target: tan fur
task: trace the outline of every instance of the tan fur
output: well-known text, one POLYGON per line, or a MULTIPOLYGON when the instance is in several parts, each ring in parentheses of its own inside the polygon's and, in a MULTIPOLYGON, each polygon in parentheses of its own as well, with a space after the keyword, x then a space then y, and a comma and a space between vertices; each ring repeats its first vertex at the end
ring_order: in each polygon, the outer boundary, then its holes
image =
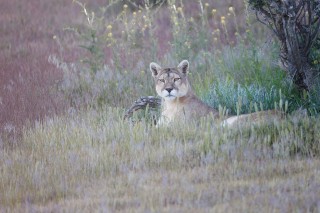
MULTIPOLYGON (((183 60, 176 68, 162 68, 157 64, 153 62, 150 65, 150 69, 154 78, 156 90, 159 96, 162 97, 162 109, 159 124, 166 124, 175 121, 186 121, 186 122, 206 116, 210 116, 215 118, 219 118, 219 114, 217 110, 209 106, 196 97, 191 88, 187 75, 189 68, 189 64, 187 60, 183 60)), ((221 123, 225 126, 232 126, 236 124, 248 121, 253 122, 266 118, 270 118, 279 117, 279 113, 275 111, 266 111, 262 112, 230 117, 226 119, 221 123)))
POLYGON ((214 117, 218 118, 218 111, 210 107, 195 96, 189 83, 187 76, 189 65, 188 61, 184 60, 175 68, 166 68, 162 69, 160 66, 155 63, 150 63, 150 69, 154 78, 156 87, 157 94, 162 97, 162 109, 160 123, 165 123, 178 120, 183 121, 187 121, 201 117, 206 116, 211 114, 214 117))
POLYGON ((270 110, 266 111, 262 111, 248 114, 245 114, 237 116, 232 116, 224 120, 223 120, 222 124, 225 126, 227 126, 231 127, 237 125, 248 123, 252 124, 253 123, 255 124, 263 122, 269 122, 278 121, 284 117, 284 115, 282 112, 274 110, 270 110))

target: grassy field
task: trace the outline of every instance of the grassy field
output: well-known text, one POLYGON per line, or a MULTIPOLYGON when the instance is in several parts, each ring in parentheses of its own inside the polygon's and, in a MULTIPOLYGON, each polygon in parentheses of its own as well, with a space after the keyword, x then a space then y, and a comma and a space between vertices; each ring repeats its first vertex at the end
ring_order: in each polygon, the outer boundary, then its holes
POLYGON ((318 212, 320 208, 320 121, 318 115, 320 100, 316 90, 300 97, 285 74, 277 65, 277 44, 272 40, 268 31, 256 22, 244 1, 170 1, 160 7, 137 7, 132 3, 141 1, 93 1, 87 2, 61 0, 57 1, 39 0, 20 1, 13 0, 0 3, 0 30, 2 37, 0 45, 0 113, 0 212, 318 212), (265 124, 239 126, 233 129, 223 128, 211 119, 205 119, 184 125, 157 128, 147 119, 148 111, 137 115, 142 120, 135 124, 123 120, 125 109, 140 96, 155 95, 149 64, 152 60, 164 66, 175 66, 183 59, 188 59, 191 67, 190 79, 197 95, 213 107, 224 107, 232 114, 275 108, 288 112, 283 120, 265 124))
POLYGON ((258 211, 268 212, 272 211, 289 212, 295 211, 312 212, 319 208, 320 161, 316 158, 302 158, 303 151, 319 149, 319 121, 303 118, 298 122, 293 118, 269 126, 243 127, 234 130, 224 129, 208 120, 186 126, 176 126, 165 128, 155 128, 142 122, 134 126, 122 121, 122 113, 117 109, 109 108, 105 111, 99 113, 90 111, 67 117, 49 119, 45 122, 23 132, 22 145, 13 149, 5 149, 1 151, 1 170, 0 185, 2 210, 57 211, 122 211, 126 212, 137 211, 215 211, 219 212, 232 211, 258 211), (306 143, 316 143, 318 147, 306 147, 306 143), (300 150, 298 155, 290 156, 296 150, 300 150))

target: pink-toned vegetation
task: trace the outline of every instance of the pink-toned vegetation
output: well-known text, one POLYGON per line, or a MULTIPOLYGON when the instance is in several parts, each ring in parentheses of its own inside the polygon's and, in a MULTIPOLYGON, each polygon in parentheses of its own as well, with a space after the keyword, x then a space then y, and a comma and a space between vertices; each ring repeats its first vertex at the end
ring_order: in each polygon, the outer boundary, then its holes
POLYGON ((2 131, 6 130, 7 134, 18 129, 28 121, 40 120, 46 116, 51 116, 54 114, 62 112, 65 106, 65 102, 53 89, 55 82, 62 77, 61 72, 54 66, 48 63, 48 56, 53 53, 58 51, 57 46, 53 39, 53 35, 61 33, 63 25, 67 22, 72 21, 72 9, 70 1, 45 1, 37 0, 25 1, 13 0, 11 1, 2 1, 0 4, 1 47, 0 56, 0 86, 1 107, 0 126, 2 131))
MULTIPOLYGON (((69 102, 60 94, 56 90, 56 83, 63 78, 62 71, 47 61, 50 54, 58 54, 59 50, 59 46, 53 37, 58 36, 62 41, 64 45, 69 44, 63 48, 70 48, 71 51, 63 51, 63 59, 66 61, 74 61, 78 56, 79 50, 74 42, 67 43, 72 40, 62 28, 83 23, 83 15, 80 8, 75 4, 68 0, 60 0, 56 1, 44 0, 30 0, 26 1, 14 0, 9 1, 2 1, 0 4, 0 24, 1 28, 0 59, 0 126, 1 132, 9 133, 11 134, 18 131, 27 121, 33 122, 55 114, 64 112, 67 107, 69 102)), ((159 56, 164 55, 169 49, 168 42, 171 38, 171 32, 166 29, 170 23, 170 19, 166 13, 162 13, 157 23, 156 32, 160 46, 158 50, 159 56)), ((198 6, 191 2, 185 5, 186 15, 199 12, 193 9, 198 6)), ((97 8, 103 5, 103 1, 91 1, 86 5, 90 8, 97 8)), ((214 2, 216 8, 225 7, 233 1, 228 1, 223 3, 218 3, 214 2)), ((105 62, 109 62, 110 49, 105 48, 106 54, 105 62)), ((219 28, 219 20, 209 23, 214 28, 219 28)), ((244 6, 240 1, 232 4, 238 9, 244 6)), ((217 13, 220 17, 225 11, 221 12, 217 9, 217 13)), ((129 56, 124 54, 124 59, 129 56)))

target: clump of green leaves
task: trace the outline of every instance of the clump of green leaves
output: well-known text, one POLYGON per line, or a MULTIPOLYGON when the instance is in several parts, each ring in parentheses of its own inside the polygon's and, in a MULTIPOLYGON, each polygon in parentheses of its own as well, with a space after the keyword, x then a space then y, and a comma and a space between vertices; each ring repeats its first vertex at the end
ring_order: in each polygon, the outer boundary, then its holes
POLYGON ((247 86, 243 86, 239 84, 235 84, 234 81, 220 81, 215 83, 205 101, 210 105, 215 108, 219 108, 219 106, 223 106, 228 110, 229 114, 240 114, 253 112, 257 111, 270 109, 274 109, 277 104, 283 98, 280 91, 272 87, 269 89, 253 84, 247 86))

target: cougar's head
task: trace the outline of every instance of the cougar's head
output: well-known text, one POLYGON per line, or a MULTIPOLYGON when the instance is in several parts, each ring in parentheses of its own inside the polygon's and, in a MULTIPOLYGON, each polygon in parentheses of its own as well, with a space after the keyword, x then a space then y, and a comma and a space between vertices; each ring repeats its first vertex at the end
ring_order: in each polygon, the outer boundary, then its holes
POLYGON ((189 85, 187 77, 187 73, 189 68, 189 63, 187 60, 183 60, 176 68, 162 68, 157 64, 153 62, 150 65, 150 69, 154 78, 158 95, 167 100, 171 101, 184 96, 186 95, 189 89, 189 85))

